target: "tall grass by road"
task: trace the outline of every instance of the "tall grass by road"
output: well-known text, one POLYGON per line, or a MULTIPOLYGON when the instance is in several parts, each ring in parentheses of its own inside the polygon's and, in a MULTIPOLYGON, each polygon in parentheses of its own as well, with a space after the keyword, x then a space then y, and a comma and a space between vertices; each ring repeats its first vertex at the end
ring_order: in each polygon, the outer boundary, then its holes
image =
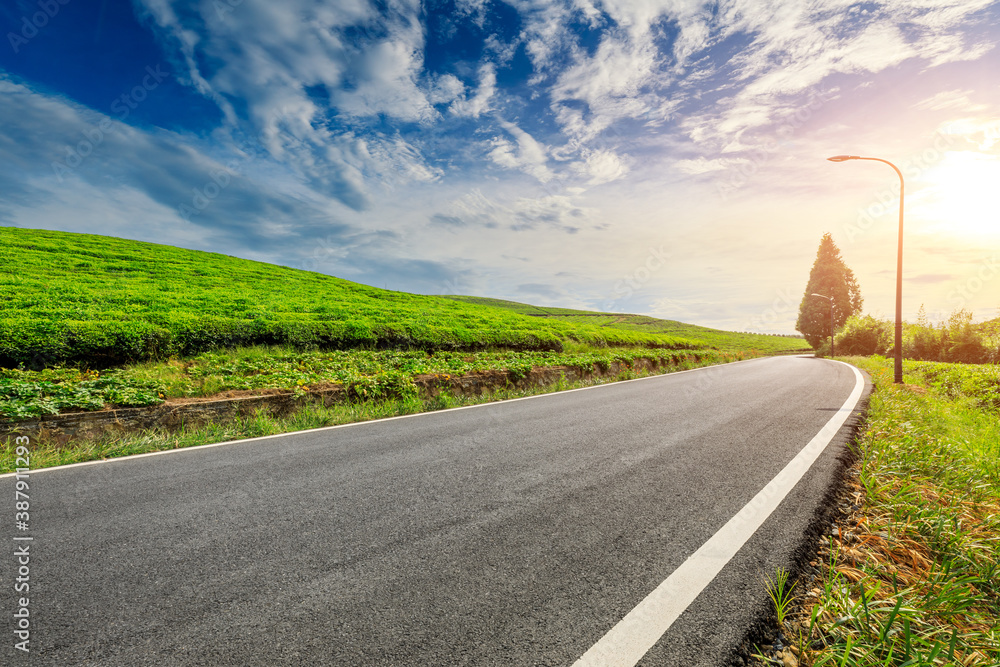
POLYGON ((848 499, 857 508, 820 550, 819 576, 799 588, 803 605, 795 619, 786 621, 783 629, 793 655, 789 662, 811 665, 914 667, 928 665, 1000 666, 1000 399, 1000 379, 996 367, 907 361, 904 365, 905 387, 892 384, 891 359, 873 358, 844 358, 870 373, 875 384, 848 499))

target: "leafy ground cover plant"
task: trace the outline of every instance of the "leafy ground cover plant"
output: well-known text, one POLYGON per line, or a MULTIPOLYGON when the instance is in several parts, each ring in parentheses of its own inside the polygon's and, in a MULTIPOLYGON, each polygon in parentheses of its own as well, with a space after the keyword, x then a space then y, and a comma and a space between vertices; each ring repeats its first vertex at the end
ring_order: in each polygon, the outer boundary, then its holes
POLYGON ((16 420, 63 412, 97 410, 111 406, 131 407, 158 404, 164 400, 163 385, 152 380, 131 377, 126 374, 110 372, 103 376, 98 372, 59 368, 36 372, 13 369, 0 370, 0 418, 16 420))
POLYGON ((652 350, 644 348, 606 349, 570 353, 513 351, 464 353, 446 351, 394 350, 301 351, 285 346, 257 347, 206 352, 188 359, 172 359, 162 362, 148 362, 110 371, 91 371, 68 368, 38 370, 0 370, 0 417, 13 420, 63 412, 100 409, 105 407, 154 405, 171 398, 208 397, 225 391, 283 390, 303 394, 312 388, 339 385, 346 388, 351 399, 377 399, 416 395, 415 378, 421 375, 454 376, 487 371, 506 371, 515 382, 536 367, 569 366, 583 371, 606 370, 614 363, 632 366, 640 359, 674 367, 736 357, 710 350, 652 350))

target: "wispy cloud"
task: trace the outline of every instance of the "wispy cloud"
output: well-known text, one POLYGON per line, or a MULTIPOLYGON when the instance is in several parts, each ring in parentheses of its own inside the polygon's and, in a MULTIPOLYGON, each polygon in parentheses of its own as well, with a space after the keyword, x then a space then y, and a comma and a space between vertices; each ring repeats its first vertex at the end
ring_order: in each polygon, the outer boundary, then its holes
POLYGON ((512 123, 501 121, 500 126, 515 139, 513 143, 504 137, 494 137, 491 142, 492 148, 488 154, 489 158, 496 164, 502 167, 521 170, 533 176, 543 183, 549 181, 552 177, 552 173, 547 165, 548 159, 547 148, 534 139, 531 135, 512 123))
POLYGON ((492 63, 486 62, 479 67, 479 86, 469 97, 455 99, 450 106, 451 113, 461 117, 479 118, 482 114, 490 110, 490 103, 496 92, 496 75, 495 68, 492 63))

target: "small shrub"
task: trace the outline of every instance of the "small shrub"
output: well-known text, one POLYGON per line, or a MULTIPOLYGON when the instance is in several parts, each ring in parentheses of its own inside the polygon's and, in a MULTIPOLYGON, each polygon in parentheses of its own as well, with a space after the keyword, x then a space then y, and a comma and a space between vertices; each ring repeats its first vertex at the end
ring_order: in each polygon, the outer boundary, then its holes
POLYGON ((842 330, 835 338, 835 345, 837 354, 869 356, 875 354, 887 354, 893 346, 893 335, 892 324, 887 321, 878 319, 871 315, 860 316, 854 315, 846 321, 842 330))
POLYGON ((945 329, 946 338, 943 360, 949 362, 972 363, 982 363, 987 362, 990 355, 982 337, 974 328, 972 322, 972 313, 965 309, 960 309, 950 316, 945 329))

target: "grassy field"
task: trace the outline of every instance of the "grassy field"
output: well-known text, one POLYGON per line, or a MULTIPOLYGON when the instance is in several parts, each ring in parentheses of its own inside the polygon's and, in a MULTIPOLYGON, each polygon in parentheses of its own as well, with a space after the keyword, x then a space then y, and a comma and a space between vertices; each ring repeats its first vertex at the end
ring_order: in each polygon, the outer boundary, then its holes
POLYGON ((221 255, 101 236, 0 227, 0 295, 0 366, 47 365, 62 362, 84 363, 93 368, 174 356, 185 357, 220 348, 281 344, 304 349, 401 348, 475 350, 499 348, 523 350, 561 350, 567 342, 600 346, 637 346, 682 349, 705 347, 706 343, 663 333, 642 332, 530 317, 507 309, 373 288, 325 275, 221 255))
POLYGON ((314 385, 341 384, 359 398, 380 398, 405 392, 419 373, 462 373, 491 369, 518 372, 536 366, 600 367, 618 359, 683 357, 715 351, 755 355, 806 350, 803 339, 732 333, 646 317, 538 307, 490 298, 425 296, 381 290, 324 275, 214 254, 106 237, 0 227, 0 259, 8 269, 0 278, 0 419, 17 420, 45 414, 116 407, 152 405, 171 398, 209 395, 228 390, 277 389, 299 391, 314 385))
POLYGON ((799 664, 849 666, 1000 665, 1000 375, 996 366, 919 362, 904 362, 905 387, 892 384, 891 359, 873 358, 843 358, 872 374, 876 389, 872 396, 850 495, 856 509, 820 551, 820 575, 797 591, 802 607, 783 622, 785 642, 793 647, 799 664))

